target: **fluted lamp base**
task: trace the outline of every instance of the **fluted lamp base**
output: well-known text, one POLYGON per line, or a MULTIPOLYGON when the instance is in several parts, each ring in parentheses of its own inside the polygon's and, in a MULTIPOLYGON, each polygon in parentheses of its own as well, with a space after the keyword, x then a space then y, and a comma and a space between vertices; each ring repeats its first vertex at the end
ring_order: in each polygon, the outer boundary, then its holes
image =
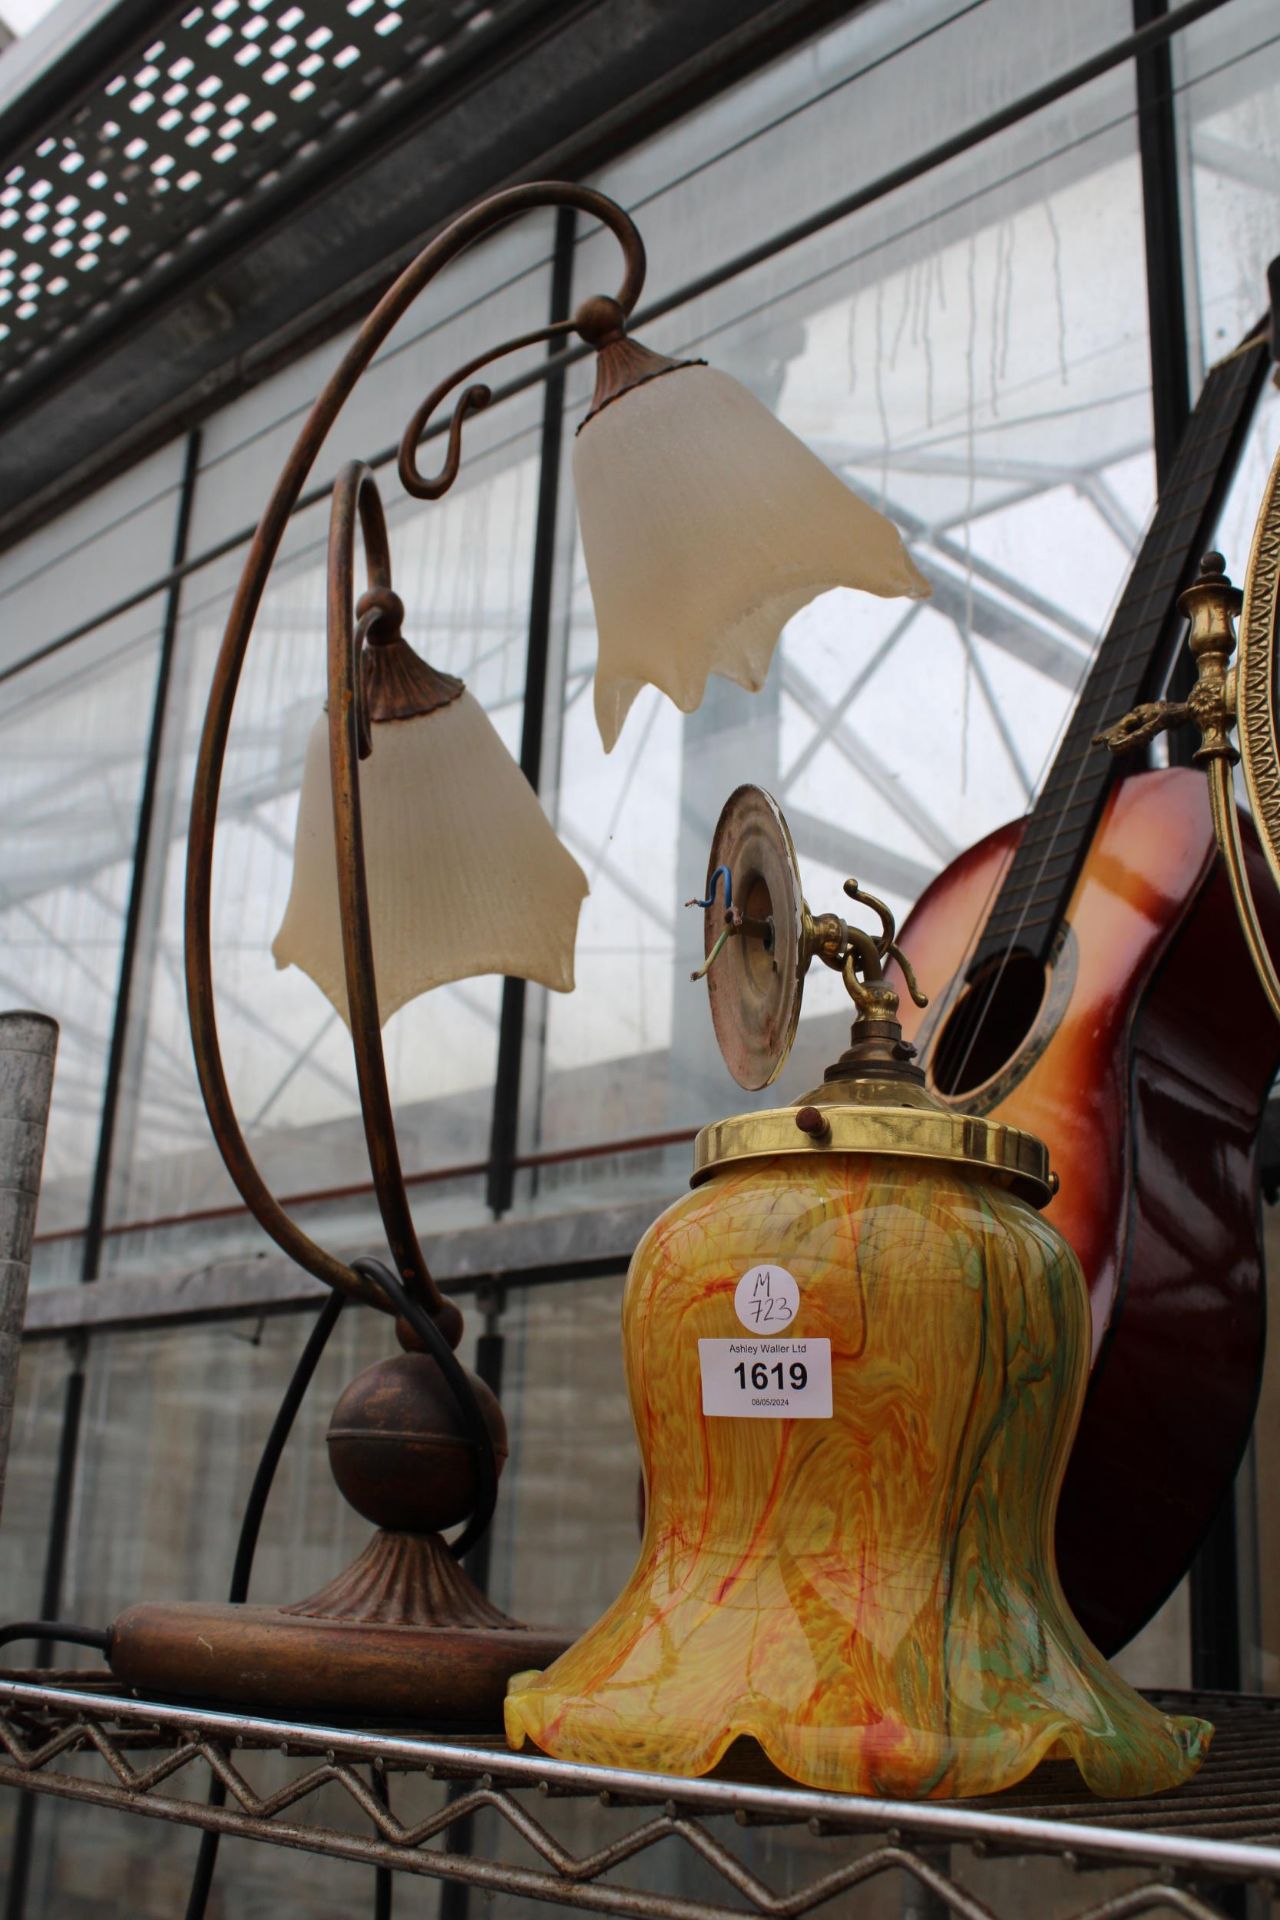
POLYGON ((569 1643, 566 1635, 522 1626, 499 1611, 481 1594, 438 1537, 379 1531, 354 1563, 316 1595, 285 1607, 204 1603, 138 1603, 114 1622, 109 1659, 116 1677, 149 1694, 217 1701, 253 1709, 379 1720, 409 1720, 437 1727, 499 1728, 507 1679, 522 1668, 558 1659, 569 1643))
MULTIPOLYGON (((524 1626, 495 1608, 459 1564, 439 1530, 463 1525, 476 1503, 473 1451, 458 1430, 457 1406, 434 1361, 420 1352, 404 1352, 373 1364, 345 1389, 334 1411, 327 1438, 331 1470, 345 1500, 379 1529, 355 1561, 314 1595, 282 1607, 208 1603, 138 1603, 115 1621, 108 1658, 117 1677, 149 1693, 227 1703, 265 1711, 413 1723, 435 1730, 498 1730, 507 1678, 524 1668, 561 1657, 569 1636, 524 1626)), ((508 1452, 505 1425, 493 1394, 473 1376, 470 1385, 490 1432, 499 1469, 508 1452)))

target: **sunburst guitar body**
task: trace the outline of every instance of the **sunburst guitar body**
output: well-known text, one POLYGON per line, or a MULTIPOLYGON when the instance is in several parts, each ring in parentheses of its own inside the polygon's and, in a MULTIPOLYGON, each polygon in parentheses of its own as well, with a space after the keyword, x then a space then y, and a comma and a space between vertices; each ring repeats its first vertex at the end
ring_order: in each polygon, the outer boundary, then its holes
MULTIPOLYGON (((1260 1113, 1280 1057, 1280 1036, 1246 954, 1214 843, 1206 782, 1198 770, 1169 769, 1130 776, 1112 786, 1045 965, 1021 955, 972 971, 975 937, 1008 876, 1027 823, 1002 828, 962 855, 923 895, 900 936, 931 1004, 921 1013, 904 997, 905 1029, 921 1051, 933 1089, 962 1109, 989 1114, 1046 1140, 1061 1187, 1046 1212, 1079 1253, 1091 1293, 1095 1367, 1060 1506, 1057 1547, 1064 1584, 1080 1621, 1103 1651, 1115 1651, 1148 1619, 1180 1580, 1229 1486, 1252 1424, 1262 1361, 1265 1307, 1255 1155, 1260 1113), (990 992, 992 1016, 974 1040, 972 1010, 990 992)), ((1274 901, 1253 836, 1259 899, 1274 901)), ((1268 937, 1280 941, 1280 907, 1271 906, 1268 937)))

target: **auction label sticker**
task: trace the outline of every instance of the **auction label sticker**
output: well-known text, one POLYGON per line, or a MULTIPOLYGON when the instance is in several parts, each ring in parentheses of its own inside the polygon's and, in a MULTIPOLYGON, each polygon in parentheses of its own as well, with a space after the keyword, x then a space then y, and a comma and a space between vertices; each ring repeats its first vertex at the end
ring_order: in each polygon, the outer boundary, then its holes
POLYGON ((749 1268, 737 1282, 734 1301, 737 1318, 752 1332, 773 1333, 788 1330, 799 1308, 800 1300, 798 1283, 790 1272, 780 1266, 765 1264, 749 1268))
POLYGON ((777 1419, 801 1418, 830 1419, 833 1411, 830 1340, 826 1339, 745 1340, 701 1338, 698 1342, 701 1368, 702 1410, 705 1416, 777 1419))

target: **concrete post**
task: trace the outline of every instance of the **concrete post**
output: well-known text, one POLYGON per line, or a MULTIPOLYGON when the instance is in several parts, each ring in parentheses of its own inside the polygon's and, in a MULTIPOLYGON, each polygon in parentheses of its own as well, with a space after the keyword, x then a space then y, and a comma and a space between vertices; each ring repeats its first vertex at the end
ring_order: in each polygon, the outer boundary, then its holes
POLYGON ((58 1034, 57 1022, 45 1015, 24 1010, 0 1014, 0 1503, 2 1507, 22 1332, 24 1323, 31 1253, 58 1034))

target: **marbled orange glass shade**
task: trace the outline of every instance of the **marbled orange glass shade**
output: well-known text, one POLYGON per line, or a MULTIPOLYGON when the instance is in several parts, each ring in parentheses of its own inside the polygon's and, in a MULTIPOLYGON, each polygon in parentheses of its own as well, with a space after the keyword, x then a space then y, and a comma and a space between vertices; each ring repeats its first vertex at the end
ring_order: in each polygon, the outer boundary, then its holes
POLYGON ((695 1774, 711 1769, 736 1737, 750 1735, 785 1774, 816 1788, 914 1798, 979 1795, 1012 1785, 1048 1755, 1070 1755, 1093 1790, 1124 1798, 1170 1788, 1196 1771, 1212 1733, 1206 1722, 1162 1716, 1112 1672, 1068 1612, 1053 1562, 1053 1514, 1088 1375, 1089 1307, 1079 1265, 1066 1243, 1028 1204, 991 1182, 935 1162, 822 1152, 730 1166, 667 1211, 638 1246, 627 1283, 622 1320, 630 1396, 647 1482, 647 1519, 639 1561, 628 1586, 600 1622, 546 1672, 516 1675, 505 1706, 508 1737, 564 1759, 695 1774), (764 1262, 786 1269, 800 1289, 793 1337, 831 1342, 832 1418, 709 1417, 703 1414, 698 1340, 748 1338, 733 1305, 739 1277, 764 1262))

